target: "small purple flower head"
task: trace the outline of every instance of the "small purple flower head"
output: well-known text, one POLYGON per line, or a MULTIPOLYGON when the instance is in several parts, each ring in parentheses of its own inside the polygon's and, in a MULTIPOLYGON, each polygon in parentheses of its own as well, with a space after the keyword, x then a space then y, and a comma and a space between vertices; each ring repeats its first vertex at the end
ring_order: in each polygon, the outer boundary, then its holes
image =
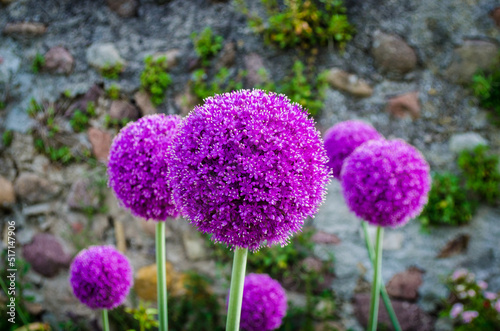
POLYGON ((182 118, 172 115, 156 114, 143 117, 136 121, 125 126, 114 139, 110 150, 108 167, 109 185, 115 192, 121 203, 135 215, 147 219, 152 219, 156 221, 164 221, 169 217, 177 217, 178 213, 171 196, 171 191, 168 181, 168 168, 167 157, 173 136, 182 118))
POLYGON ((456 281, 461 278, 465 278, 468 274, 468 270, 466 269, 461 268, 454 271, 451 277, 452 281, 456 281))
POLYGON ((488 287, 488 286, 487 282, 483 281, 484 280, 479 280, 477 283, 478 287, 484 290, 488 287))
POLYGON ((479 313, 476 311, 464 311, 462 314, 462 321, 465 323, 469 323, 474 319, 479 316, 479 313))
POLYGON ((127 257, 118 251, 112 246, 93 246, 81 251, 74 259, 70 268, 70 284, 76 297, 83 303, 92 309, 112 309, 122 304, 128 294, 133 282, 132 268, 127 257))
POLYGON ((402 140, 374 140, 368 141, 360 146, 345 160, 341 174, 343 193, 349 208, 359 217, 371 224, 384 227, 397 227, 403 225, 420 213, 427 202, 431 181, 429 165, 419 151, 402 140))
POLYGON ((498 299, 495 304, 495 306, 494 306, 496 311, 499 313, 500 313, 500 299, 498 299))
POLYGON ((286 244, 292 234, 300 230, 306 217, 314 215, 324 198, 326 186, 329 181, 329 171, 326 165, 327 158, 319 132, 314 128, 314 122, 300 105, 291 102, 283 95, 256 90, 241 90, 204 99, 206 104, 196 107, 182 122, 172 144, 171 179, 174 200, 181 210, 201 232, 213 234, 212 239, 230 246, 258 250, 262 245, 286 244))
POLYGON ((458 317, 463 311, 463 309, 464 307, 462 303, 455 303, 452 307, 450 311, 450 317, 454 319, 458 317))
POLYGON ((496 299, 497 297, 496 293, 492 292, 485 291, 487 292, 484 293, 484 297, 489 300, 492 301, 496 299))
POLYGON ((241 319, 240 326, 241 330, 250 331, 264 331, 273 330, 280 327, 283 318, 286 314, 287 308, 287 300, 286 293, 278 281, 274 280, 268 274, 255 274, 251 273, 245 277, 241 313, 241 319))
POLYGON ((327 164, 332 170, 335 178, 340 179, 341 168, 344 161, 357 147, 367 141, 375 139, 382 139, 383 137, 374 127, 367 123, 357 120, 350 120, 338 123, 326 131, 324 138, 324 144, 329 160, 327 164))
POLYGON ((467 292, 467 295, 472 298, 473 297, 477 296, 476 295, 476 293, 473 289, 469 289, 467 292))

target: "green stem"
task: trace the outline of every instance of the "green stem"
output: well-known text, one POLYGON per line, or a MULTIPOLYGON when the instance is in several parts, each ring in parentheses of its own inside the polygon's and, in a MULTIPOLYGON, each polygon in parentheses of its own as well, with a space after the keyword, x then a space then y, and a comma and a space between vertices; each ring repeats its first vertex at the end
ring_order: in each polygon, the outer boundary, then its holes
POLYGON ((374 273, 371 292, 370 314, 369 318, 368 331, 376 331, 377 327, 379 306, 380 292, 381 279, 382 255, 383 227, 377 227, 376 244, 375 259, 373 267, 374 267, 374 273))
POLYGON ((108 310, 107 309, 103 309, 102 311, 102 315, 103 331, 108 331, 110 330, 109 327, 108 310))
POLYGON ((229 301, 226 327, 226 331, 239 331, 243 291, 248 249, 246 248, 236 248, 234 252, 234 256, 231 280, 229 301))
POLYGON ((156 252, 157 274, 157 299, 158 305, 159 331, 168 331, 167 299, 166 272, 166 262, 165 231, 165 222, 161 221, 158 221, 156 231, 156 252))
MULTIPOLYGON (((27 319, 24 314, 20 306, 17 301, 21 301, 16 299, 16 301, 15 308, 19 315, 23 324, 23 326, 25 326, 29 324, 27 319)), ((0 278, 0 284, 5 293, 5 294, 9 299, 9 303, 10 301, 10 297, 8 294, 8 290, 6 285, 2 278, 0 278)))
MULTIPOLYGON (((402 330, 398 320, 395 312, 392 306, 389 296, 381 278, 380 290, 382 299, 388 313, 390 319, 395 331, 400 331, 402 330)), ((366 222, 362 221, 362 226, 364 234, 365 242, 368 252, 369 258, 373 266, 374 260, 375 252, 370 240, 368 233, 368 227, 366 222)))

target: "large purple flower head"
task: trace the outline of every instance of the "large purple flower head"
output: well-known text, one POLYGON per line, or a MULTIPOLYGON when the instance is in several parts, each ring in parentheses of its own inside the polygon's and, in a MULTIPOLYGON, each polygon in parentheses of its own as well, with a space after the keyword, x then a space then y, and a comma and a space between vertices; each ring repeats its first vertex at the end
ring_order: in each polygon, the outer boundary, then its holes
POLYGON ((367 123, 357 120, 351 120, 338 123, 326 131, 324 137, 324 144, 329 160, 327 164, 332 170, 335 178, 339 180, 343 162, 356 148, 365 142, 374 139, 382 139, 383 137, 374 127, 367 123))
POLYGON ((325 196, 325 189, 329 179, 329 171, 325 165, 327 160, 326 155, 319 132, 315 129, 313 120, 308 118, 306 111, 299 104, 293 104, 284 96, 257 90, 242 90, 207 98, 204 105, 196 107, 181 124, 172 144, 171 183, 175 202, 182 211, 201 232, 213 234, 212 239, 230 246, 256 250, 263 245, 286 244, 292 234, 300 230, 306 217, 314 215, 325 196))
POLYGON ((172 200, 171 191, 168 181, 168 169, 167 154, 171 145, 172 139, 182 118, 172 115, 156 114, 143 117, 137 121, 126 125, 114 139, 110 150, 108 167, 109 185, 115 191, 116 195, 123 205, 130 210, 134 215, 158 221, 163 221, 170 217, 178 217, 178 212, 172 200))
POLYGON ((255 274, 251 273, 245 277, 244 284, 241 314, 240 329, 246 331, 265 331, 274 330, 280 327, 283 318, 286 314, 287 308, 287 299, 285 291, 278 281, 274 280, 268 274, 255 274))
POLYGON ((112 309, 122 304, 128 294, 133 282, 132 270, 128 258, 118 251, 112 246, 93 246, 81 251, 74 259, 70 268, 70 283, 76 297, 84 304, 93 309, 112 309))
POLYGON ((371 140, 361 145, 345 160, 341 174, 343 193, 349 208, 358 216, 371 224, 386 227, 395 227, 403 225, 420 213, 427 202, 431 181, 429 165, 419 151, 402 140, 371 140))

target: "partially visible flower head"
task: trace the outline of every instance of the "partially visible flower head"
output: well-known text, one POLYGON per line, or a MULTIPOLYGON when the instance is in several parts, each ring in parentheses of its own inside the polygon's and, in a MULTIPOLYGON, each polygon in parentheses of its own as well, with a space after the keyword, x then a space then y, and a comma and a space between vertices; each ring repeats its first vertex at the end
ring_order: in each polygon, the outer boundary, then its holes
POLYGON ((468 274, 468 270, 466 269, 461 268, 456 270, 455 270, 452 275, 451 279, 454 281, 456 281, 461 278, 465 278, 468 274))
POLYGON ((494 306, 496 311, 499 313, 500 313, 500 299, 498 299, 495 304, 495 306, 494 306))
POLYGON ((468 296, 471 297, 475 297, 476 293, 473 289, 469 289, 467 292, 468 296))
POLYGON ((431 183, 430 168, 421 153, 416 149, 402 140, 370 140, 360 146, 345 160, 341 174, 341 179, 344 196, 349 207, 356 215, 371 224, 384 227, 397 227, 403 225, 420 213, 427 202, 431 183))
POLYGON ((335 124, 334 126, 327 130, 324 136, 324 144, 329 160, 327 164, 332 170, 335 178, 340 179, 341 168, 344 161, 356 148, 365 142, 374 139, 382 139, 383 137, 374 127, 367 123, 357 120, 350 120, 335 124))
POLYGON ((465 323, 469 323, 474 319, 479 316, 479 313, 476 311, 464 311, 462 314, 462 321, 465 323))
POLYGON ((132 268, 127 257, 118 251, 112 246, 93 246, 81 251, 74 259, 70 268, 70 283, 74 294, 82 303, 93 309, 112 309, 122 304, 128 294, 133 282, 132 268))
POLYGON ((485 281, 481 280, 480 279, 477 283, 478 287, 484 290, 488 287, 488 285, 485 281))
POLYGON ((286 244, 292 234, 300 230, 306 217, 314 215, 325 196, 326 186, 329 181, 329 171, 326 165, 327 158, 319 132, 314 128, 314 122, 300 105, 291 102, 284 96, 257 90, 242 90, 207 98, 204 105, 198 106, 184 119, 172 144, 171 178, 174 200, 181 210, 201 232, 213 234, 212 239, 230 246, 256 250, 265 245, 286 244))
POLYGON ((484 295, 485 298, 491 301, 495 300, 497 297, 496 293, 492 292, 485 292, 484 295))
POLYGON ((464 308, 462 303, 455 303, 452 307, 450 311, 450 317, 454 319, 456 318, 463 312, 463 308, 464 308))
POLYGON ((108 168, 109 184, 122 204, 137 216, 158 221, 163 221, 170 217, 177 217, 178 213, 171 196, 171 191, 168 181, 168 169, 167 156, 171 143, 172 137, 176 132, 182 118, 172 115, 157 114, 143 117, 136 121, 125 126, 114 139, 110 150, 108 168))
POLYGON ((287 301, 286 292, 278 282, 266 274, 255 274, 251 273, 245 277, 243 293, 243 298, 241 312, 241 319, 240 326, 241 330, 250 331, 267 331, 277 329, 281 325, 283 317, 286 315, 287 305, 287 301))

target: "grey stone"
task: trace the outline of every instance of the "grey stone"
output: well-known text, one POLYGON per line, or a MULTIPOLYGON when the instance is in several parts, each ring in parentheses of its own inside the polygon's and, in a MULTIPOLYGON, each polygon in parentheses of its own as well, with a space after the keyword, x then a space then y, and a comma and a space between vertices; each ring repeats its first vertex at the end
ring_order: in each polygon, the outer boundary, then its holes
POLYGON ((112 119, 121 120, 126 119, 130 120, 134 120, 138 119, 140 115, 138 110, 135 106, 130 103, 126 101, 120 100, 114 100, 111 104, 109 114, 112 119))
POLYGON ((70 208, 78 210, 84 210, 90 208, 95 209, 99 208, 100 204, 100 199, 98 189, 92 182, 89 178, 80 178, 73 183, 67 196, 67 203, 70 208))
POLYGON ((92 44, 87 50, 86 54, 87 62, 92 66, 100 70, 119 65, 124 65, 125 61, 120 55, 118 51, 115 46, 111 43, 104 43, 100 44, 92 44))
POLYGON ((416 52, 400 37, 396 35, 383 33, 379 31, 375 31, 373 38, 372 54, 373 54, 376 64, 382 72, 397 76, 401 76, 415 69, 417 62, 416 52))
POLYGON ((449 148, 452 152, 457 154, 464 150, 473 150, 476 146, 481 145, 488 145, 488 142, 480 134, 473 132, 467 132, 465 133, 460 133, 452 135, 449 142, 449 148))
POLYGON ((41 203, 43 204, 39 204, 33 205, 23 208, 23 215, 27 216, 31 216, 50 213, 54 210, 53 205, 49 203, 41 203))
POLYGON ((338 68, 333 68, 327 71, 326 80, 333 88, 341 90, 349 93, 357 97, 368 97, 373 94, 373 90, 367 82, 363 80, 358 78, 356 75, 348 73, 338 68))
POLYGON ((182 234, 183 243, 184 247, 187 257, 191 260, 198 260, 206 258, 208 256, 206 247, 202 239, 198 236, 190 231, 191 232, 186 232, 182 234))
POLYGON ((74 64, 74 58, 68 50, 61 46, 57 46, 50 49, 45 55, 45 63, 43 69, 56 74, 69 74, 72 72, 74 64))
POLYGON ((59 188, 55 185, 46 179, 39 176, 33 173, 28 173, 24 172, 17 178, 14 184, 14 188, 17 194, 20 199, 29 203, 34 203, 41 202, 49 200, 54 197, 59 193, 59 188))
POLYGON ((261 74, 260 74, 262 70, 265 70, 264 63, 262 58, 259 54, 255 53, 251 53, 246 55, 245 55, 244 59, 245 67, 247 74, 246 78, 249 85, 253 87, 264 82, 261 74))
MULTIPOLYGON (((0 55, 0 87, 3 89, 7 89, 7 87, 10 83, 12 78, 17 72, 19 70, 21 63, 21 58, 14 54, 10 49, 5 49, 0 55)), ((0 99, 2 96, 0 93, 0 99)))

